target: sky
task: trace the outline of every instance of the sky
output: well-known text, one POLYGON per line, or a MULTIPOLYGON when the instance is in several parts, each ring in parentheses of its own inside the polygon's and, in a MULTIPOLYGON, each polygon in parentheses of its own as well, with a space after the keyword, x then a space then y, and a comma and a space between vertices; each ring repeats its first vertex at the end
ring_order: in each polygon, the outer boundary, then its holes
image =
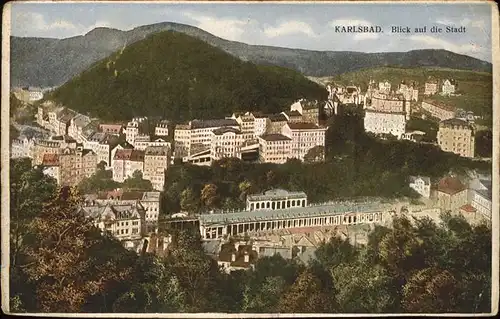
POLYGON ((375 3, 171 3, 143 3, 33 3, 11 2, 11 34, 15 36, 65 38, 84 34, 97 27, 108 27, 123 30, 129 30, 138 26, 162 22, 175 22, 195 26, 224 39, 253 44, 266 45, 313 50, 374 52, 403 52, 416 49, 444 49, 457 53, 471 56, 491 62, 491 3, 443 3, 439 4, 423 3, 403 3, 399 4, 375 3), (377 34, 369 33, 355 34, 339 33, 335 32, 335 25, 356 25, 381 26, 385 32, 377 34), (398 34, 389 32, 392 26, 427 27, 427 33, 398 34), (444 28, 447 26, 466 27, 466 33, 432 33, 428 31, 433 26, 444 28))

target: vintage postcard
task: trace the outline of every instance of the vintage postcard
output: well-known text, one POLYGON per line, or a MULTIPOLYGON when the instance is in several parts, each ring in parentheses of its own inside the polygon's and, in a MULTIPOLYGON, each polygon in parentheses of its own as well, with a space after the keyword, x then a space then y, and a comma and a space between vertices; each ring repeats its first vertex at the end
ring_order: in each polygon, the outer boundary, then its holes
POLYGON ((4 5, 2 36, 2 311, 15 315, 110 317, 267 317, 427 315, 492 315, 498 313, 499 157, 499 11, 494 1, 448 1, 196 2, 14 1, 4 5))

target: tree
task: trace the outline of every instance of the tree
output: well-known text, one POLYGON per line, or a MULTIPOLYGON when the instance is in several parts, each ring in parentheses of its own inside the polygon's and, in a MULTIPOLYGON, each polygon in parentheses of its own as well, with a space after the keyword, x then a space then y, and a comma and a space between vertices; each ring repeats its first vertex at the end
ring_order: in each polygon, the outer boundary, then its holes
POLYGON ((171 245, 169 247, 169 254, 166 261, 174 275, 178 278, 180 287, 185 294, 185 310, 188 312, 200 312, 214 310, 217 305, 217 298, 220 293, 216 283, 219 276, 219 269, 217 263, 210 257, 206 255, 201 245, 201 238, 199 233, 184 230, 178 232, 173 236, 171 245))
POLYGON ((343 263, 348 263, 354 261, 357 255, 357 252, 355 247, 351 245, 348 239, 342 239, 337 236, 331 238, 328 242, 323 244, 319 246, 315 252, 316 259, 311 262, 315 263, 319 263, 324 269, 331 269, 336 267, 343 263))
POLYGON ((320 280, 309 271, 305 269, 299 276, 291 287, 282 294, 277 307, 278 312, 291 313, 307 313, 316 312, 318 313, 331 312, 332 302, 330 295, 324 291, 320 280))
POLYGON ((127 189, 136 190, 149 191, 154 190, 152 186, 151 181, 143 179, 143 174, 141 171, 137 170, 133 172, 132 176, 127 178, 124 182, 123 184, 123 188, 127 189))
POLYGON ((213 208, 217 205, 219 200, 219 196, 217 192, 218 190, 217 186, 214 184, 206 184, 201 191, 201 200, 204 205, 209 208, 213 208))
POLYGON ((286 287, 286 283, 282 276, 273 276, 265 278, 265 281, 256 289, 254 291, 247 285, 244 292, 242 310, 244 312, 256 313, 269 312, 275 312, 278 302, 286 287))
POLYGON ((325 159, 325 150, 324 146, 318 145, 319 146, 315 146, 308 150, 308 151, 304 157, 304 162, 307 163, 311 163, 315 162, 322 161, 325 159))
POLYGON ((93 222, 78 211, 79 200, 74 191, 64 187, 55 199, 45 205, 38 216, 30 223, 30 232, 34 235, 27 252, 30 261, 23 269, 29 280, 36 283, 36 292, 38 309, 45 312, 80 312, 87 299, 101 292, 112 281, 125 280, 130 271, 128 267, 119 268, 115 262, 110 263, 102 260, 95 261, 93 256, 88 254, 94 245, 98 244, 102 238, 98 230, 94 227, 93 222))
POLYGON ((195 213, 198 208, 198 199, 195 197, 193 192, 191 188, 186 188, 188 189, 183 190, 180 196, 180 201, 181 209, 190 213, 195 213))
POLYGON ((457 311, 457 294, 458 282, 453 275, 449 271, 440 269, 436 267, 431 267, 420 270, 412 275, 404 286, 403 293, 403 306, 405 310, 409 312, 432 313, 444 313, 457 311))
POLYGON ((335 287, 335 297, 341 313, 371 313, 398 312, 397 307, 397 299, 394 295, 394 291, 391 278, 387 272, 382 266, 364 262, 360 260, 356 262, 344 264, 332 269, 332 275, 335 287))

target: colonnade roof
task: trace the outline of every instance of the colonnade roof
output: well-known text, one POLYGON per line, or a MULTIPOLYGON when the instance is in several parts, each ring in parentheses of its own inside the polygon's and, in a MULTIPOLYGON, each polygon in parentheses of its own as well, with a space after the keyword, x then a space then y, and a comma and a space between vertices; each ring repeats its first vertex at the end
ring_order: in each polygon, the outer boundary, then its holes
POLYGON ((305 198, 307 197, 306 193, 302 192, 303 191, 297 192, 292 192, 282 189, 273 189, 267 191, 262 194, 254 194, 247 196, 247 201, 257 201, 274 200, 278 200, 286 198, 305 198))
POLYGON ((351 212, 355 213, 364 212, 376 212, 381 211, 393 206, 390 204, 384 204, 378 201, 373 202, 357 203, 333 203, 318 205, 312 205, 305 207, 294 207, 283 209, 271 210, 267 209, 248 211, 244 211, 225 213, 203 214, 198 216, 201 224, 209 225, 210 224, 223 224, 268 221, 286 219, 316 217, 323 217, 347 213, 351 212))

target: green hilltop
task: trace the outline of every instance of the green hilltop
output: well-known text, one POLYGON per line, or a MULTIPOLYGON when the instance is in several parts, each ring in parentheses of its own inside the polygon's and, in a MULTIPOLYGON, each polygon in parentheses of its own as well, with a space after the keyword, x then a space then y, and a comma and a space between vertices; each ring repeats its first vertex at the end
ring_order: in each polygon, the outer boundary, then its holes
POLYGON ((430 77, 441 80, 448 79, 453 79, 457 81, 457 92, 460 96, 445 96, 435 95, 430 98, 468 111, 472 111, 477 115, 485 117, 481 123, 488 127, 492 126, 492 73, 443 68, 421 68, 379 67, 377 68, 370 68, 342 74, 334 77, 320 78, 323 83, 332 82, 346 85, 353 84, 361 87, 362 91, 366 90, 369 80, 373 79, 377 86, 379 81, 390 81, 394 90, 403 80, 410 84, 413 80, 417 83, 420 95, 419 100, 423 99, 423 94, 426 80, 430 77))
POLYGON ((298 72, 275 66, 261 66, 242 61, 219 49, 209 45, 202 41, 181 33, 168 31, 154 34, 122 49, 95 64, 54 91, 46 98, 63 104, 79 112, 109 120, 124 120, 137 116, 161 116, 176 121, 195 119, 222 117, 238 110, 251 110, 267 112, 276 112, 288 107, 295 100, 300 98, 317 99, 326 99, 327 91, 319 85, 310 81, 298 72))

